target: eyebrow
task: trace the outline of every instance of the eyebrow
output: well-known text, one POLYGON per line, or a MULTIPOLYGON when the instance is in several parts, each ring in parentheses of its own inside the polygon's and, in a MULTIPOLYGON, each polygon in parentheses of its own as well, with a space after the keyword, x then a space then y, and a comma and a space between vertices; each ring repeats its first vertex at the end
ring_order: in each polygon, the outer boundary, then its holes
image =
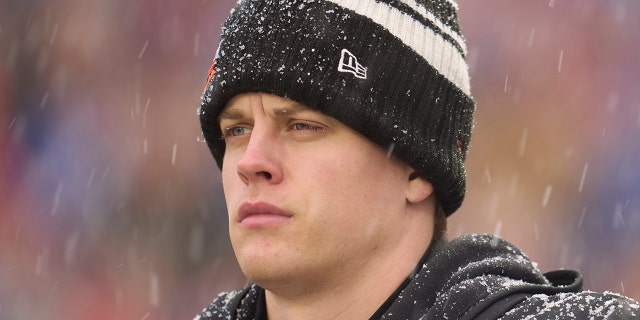
POLYGON ((311 109, 302 104, 299 103, 294 101, 294 102, 289 104, 282 107, 274 108, 273 111, 274 115, 279 116, 296 114, 305 111, 311 111, 311 109))
MULTIPOLYGON (((291 115, 306 111, 313 111, 310 108, 300 103, 294 101, 283 106, 274 108, 273 112, 275 116, 280 116, 291 115)), ((218 122, 223 119, 228 120, 239 120, 247 117, 244 112, 238 108, 226 108, 219 114, 218 118, 218 122)))
POLYGON ((232 120, 237 120, 241 119, 245 117, 243 112, 240 109, 236 108, 225 108, 218 116, 218 122, 223 119, 232 120))

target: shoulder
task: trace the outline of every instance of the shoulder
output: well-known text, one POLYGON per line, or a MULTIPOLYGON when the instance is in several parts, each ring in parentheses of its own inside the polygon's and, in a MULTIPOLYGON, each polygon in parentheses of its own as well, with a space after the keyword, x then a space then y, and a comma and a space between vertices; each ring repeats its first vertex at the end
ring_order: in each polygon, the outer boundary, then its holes
POLYGON ((244 319, 244 316, 254 311, 257 303, 259 287, 254 284, 250 284, 240 290, 220 293, 209 306, 204 309, 201 314, 195 317, 194 320, 232 319, 244 319))
POLYGON ((445 245, 434 258, 433 262, 456 267, 448 269, 447 280, 440 289, 430 314, 462 319, 615 319, 640 319, 639 304, 633 300, 611 293, 599 293, 582 290, 582 277, 577 271, 567 270, 558 270, 542 274, 528 258, 514 246, 496 236, 472 235, 456 239, 445 245))
POLYGON ((560 293, 552 295, 540 294, 536 294, 532 295, 517 305, 516 305, 501 318, 505 320, 512 319, 522 319, 533 316, 538 319, 640 319, 640 306, 637 302, 625 297, 609 292, 601 293, 586 291, 574 293, 560 293))

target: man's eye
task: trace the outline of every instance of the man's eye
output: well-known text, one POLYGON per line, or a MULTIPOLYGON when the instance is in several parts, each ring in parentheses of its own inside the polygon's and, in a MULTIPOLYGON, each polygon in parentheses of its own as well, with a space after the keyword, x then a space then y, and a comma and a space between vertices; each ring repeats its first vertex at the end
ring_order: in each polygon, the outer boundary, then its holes
POLYGON ((251 129, 247 127, 237 126, 233 127, 230 127, 224 130, 224 138, 228 138, 235 137, 243 136, 251 133, 251 129))
POLYGON ((306 123, 294 123, 291 127, 292 130, 303 131, 305 130, 316 131, 322 130, 322 128, 318 126, 316 126, 306 123))

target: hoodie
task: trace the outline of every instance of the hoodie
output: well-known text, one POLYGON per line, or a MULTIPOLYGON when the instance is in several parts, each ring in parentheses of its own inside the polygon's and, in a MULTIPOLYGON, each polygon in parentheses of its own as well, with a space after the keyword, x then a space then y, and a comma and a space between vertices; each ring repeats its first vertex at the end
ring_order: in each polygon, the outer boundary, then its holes
MULTIPOLYGON (((542 274, 522 252, 508 242, 492 235, 466 235, 450 241, 441 241, 431 246, 416 269, 400 287, 378 310, 370 319, 414 319, 418 320, 469 319, 640 319, 640 305, 631 299, 612 293, 600 293, 582 290, 582 276, 578 272, 570 270, 559 270, 542 274)), ((257 320, 266 319, 264 290, 255 284, 250 284, 241 290, 221 294, 194 320, 227 319, 257 320)))

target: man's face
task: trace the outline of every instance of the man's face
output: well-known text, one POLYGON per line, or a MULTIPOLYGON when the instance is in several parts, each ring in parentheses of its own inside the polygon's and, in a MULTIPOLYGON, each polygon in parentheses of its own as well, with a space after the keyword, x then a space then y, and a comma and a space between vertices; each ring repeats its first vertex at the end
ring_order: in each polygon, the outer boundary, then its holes
POLYGON ((407 200, 406 191, 411 168, 396 158, 387 156, 387 151, 333 118, 284 98, 266 94, 253 93, 240 95, 232 99, 220 115, 219 120, 226 144, 222 173, 223 183, 229 214, 229 227, 232 244, 240 266, 245 274, 252 280, 266 288, 289 283, 320 285, 347 276, 351 270, 373 263, 387 252, 394 250, 404 230, 403 215, 407 200))

